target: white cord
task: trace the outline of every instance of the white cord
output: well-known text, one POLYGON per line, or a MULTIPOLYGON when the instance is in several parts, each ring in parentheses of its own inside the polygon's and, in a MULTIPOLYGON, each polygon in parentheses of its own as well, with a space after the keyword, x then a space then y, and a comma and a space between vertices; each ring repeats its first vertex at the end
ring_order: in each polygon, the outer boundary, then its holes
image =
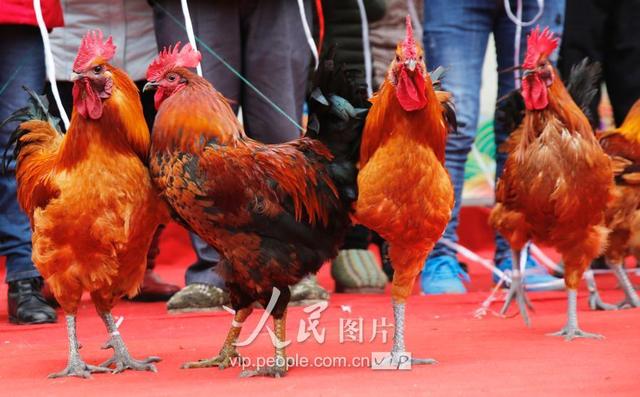
POLYGON ((489 165, 485 161, 477 147, 474 142, 472 146, 471 151, 473 156, 484 175, 487 182, 489 186, 493 189, 495 188, 494 176, 491 172, 489 165))
POLYGON ((532 254, 536 257, 546 266, 550 268, 550 269, 559 273, 563 273, 564 269, 558 265, 550 258, 538 247, 535 244, 531 243, 530 248, 532 254))
POLYGON ((364 54, 365 74, 366 81, 367 87, 367 93, 370 98, 373 94, 372 73, 372 57, 369 38, 369 30, 367 16, 366 11, 363 0, 356 0, 359 8, 362 28, 363 50, 364 54))
POLYGON ((446 238, 441 238, 440 242, 444 245, 454 250, 462 255, 468 259, 478 263, 490 271, 496 274, 499 278, 504 280, 508 283, 511 283, 511 278, 494 265, 493 261, 487 259, 482 257, 465 247, 446 238))
POLYGON ((297 0, 300 16, 307 41, 312 53, 314 58, 315 64, 314 70, 318 69, 319 61, 319 56, 316 45, 313 39, 309 25, 306 17, 303 0, 297 0))
MULTIPOLYGON (((192 48, 197 51, 196 41, 189 10, 187 0, 181 0, 182 11, 184 17, 186 30, 189 42, 192 48)), ((196 66, 198 76, 203 77, 201 62, 196 66)))
MULTIPOLYGON (((511 9, 510 0, 504 0, 504 5, 506 13, 509 18, 516 26, 516 31, 514 45, 514 65, 520 65, 520 60, 522 29, 524 27, 532 26, 541 16, 544 10, 544 0, 536 0, 539 8, 538 12, 531 21, 524 22, 522 18, 523 7, 522 0, 517 0, 516 16, 514 15, 511 9)), ((520 69, 514 69, 514 76, 516 89, 519 89, 521 85, 520 76, 520 69)))
POLYGON ((69 127, 69 119, 65 110, 62 105, 55 75, 55 65, 51 49, 47 28, 43 18, 40 0, 33 0, 33 4, 36 18, 43 42, 45 59, 46 73, 51 85, 52 92, 66 131, 69 127))

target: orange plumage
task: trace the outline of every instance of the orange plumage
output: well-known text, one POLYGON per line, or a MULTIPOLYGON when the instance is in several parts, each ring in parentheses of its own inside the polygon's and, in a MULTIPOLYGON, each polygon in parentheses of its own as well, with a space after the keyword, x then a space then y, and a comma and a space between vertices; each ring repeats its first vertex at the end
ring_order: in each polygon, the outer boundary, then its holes
MULTIPOLYGON (((444 103, 449 98, 448 94, 436 92, 423 60, 423 50, 413 40, 410 23, 407 17, 407 38, 397 46, 396 58, 391 65, 387 78, 376 95, 371 99, 372 105, 364 128, 360 157, 360 171, 358 177, 358 197, 355 216, 356 221, 378 232, 389 243, 389 254, 394 270, 392 285, 392 294, 394 305, 402 305, 410 294, 417 276, 421 270, 426 257, 442 234, 449 220, 453 204, 453 188, 448 174, 444 166, 444 152, 448 127, 444 103)), ((404 347, 397 334, 393 349, 404 347)), ((401 327, 403 318, 396 318, 396 327, 401 327)))
MULTIPOLYGON (((546 29, 541 35, 537 30, 529 37, 529 47, 538 57, 527 67, 523 79, 523 95, 526 107, 524 119, 507 144, 509 155, 496 190, 496 205, 491 214, 490 222, 509 242, 514 253, 514 279, 519 277, 518 266, 520 252, 528 241, 532 240, 555 247, 561 253, 565 267, 565 282, 570 294, 568 324, 560 334, 570 339, 579 336, 595 336, 578 330, 575 312, 575 294, 584 271, 593 259, 601 253, 605 247, 608 231, 604 223, 604 211, 611 197, 612 173, 610 161, 598 144, 587 119, 571 97, 548 60, 549 52, 555 45, 539 45, 548 52, 535 52, 540 41, 553 40, 546 29)), ((523 296, 524 290, 513 290, 521 287, 516 279, 512 284, 512 294, 523 296)), ((519 299, 521 310, 526 315, 523 300, 519 299)))
MULTIPOLYGON (((280 294, 271 311, 275 324, 276 336, 284 341, 286 313, 291 294, 289 288, 310 273, 316 273, 323 263, 335 257, 351 221, 352 205, 356 198, 357 155, 366 112, 366 99, 350 82, 341 68, 336 68, 332 59, 322 59, 308 100, 310 121, 305 137, 281 144, 264 144, 247 137, 227 101, 211 84, 188 69, 198 63, 200 54, 187 45, 181 49, 178 45, 162 52, 149 67, 147 89, 154 88, 158 110, 153 133, 150 170, 154 181, 172 209, 175 218, 220 252, 222 259, 217 266, 225 281, 236 317, 234 323, 243 323, 255 301, 267 307, 276 289, 280 294)), ((224 368, 237 353, 235 343, 242 325, 233 325, 219 355, 211 359, 186 364, 187 367, 217 366, 224 368)), ((255 374, 283 376, 288 368, 280 359, 274 366, 264 368, 255 374)), ((285 347, 276 347, 276 355, 279 359, 285 356, 285 347)))
MULTIPOLYGON (((598 133, 599 142, 612 161, 615 180, 615 189, 614 199, 609 203, 605 215, 606 225, 611 231, 608 244, 604 253, 605 261, 614 271, 625 293, 626 298, 619 306, 629 305, 635 307, 640 306, 640 300, 624 269, 624 260, 628 254, 634 254, 637 258, 640 252, 640 100, 634 104, 621 126, 615 129, 598 133)), ((613 308, 595 299, 600 299, 597 295, 592 298, 592 306, 602 309, 613 308)))
MULTIPOLYGON (((75 70, 74 109, 68 131, 64 136, 46 121, 34 120, 22 123, 19 128, 17 164, 18 198, 23 209, 30 215, 33 232, 33 262, 49 285, 67 316, 75 316, 83 291, 89 292, 99 314, 106 316, 122 295, 135 296, 141 283, 146 265, 146 255, 155 229, 168 215, 153 186, 146 165, 150 140, 137 89, 129 77, 100 56, 93 57, 90 50, 80 48, 85 64, 82 69, 75 70)), ((87 366, 71 362, 67 372, 56 375, 88 376, 87 366)), ((100 46, 102 35, 89 34, 89 45, 100 46)))

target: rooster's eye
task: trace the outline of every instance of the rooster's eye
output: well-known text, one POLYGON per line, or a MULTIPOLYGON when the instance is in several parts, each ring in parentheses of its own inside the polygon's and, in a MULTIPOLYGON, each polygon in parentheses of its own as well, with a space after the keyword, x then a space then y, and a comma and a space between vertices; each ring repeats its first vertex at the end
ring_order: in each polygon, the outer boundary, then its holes
POLYGON ((395 60, 396 62, 400 62, 400 57, 397 55, 396 54, 395 60))
POLYGON ((172 81, 173 81, 177 78, 176 77, 175 75, 169 75, 167 78, 167 80, 172 81))
POLYGON ((99 74, 102 70, 102 66, 96 66, 93 70, 93 71, 95 74, 99 74))

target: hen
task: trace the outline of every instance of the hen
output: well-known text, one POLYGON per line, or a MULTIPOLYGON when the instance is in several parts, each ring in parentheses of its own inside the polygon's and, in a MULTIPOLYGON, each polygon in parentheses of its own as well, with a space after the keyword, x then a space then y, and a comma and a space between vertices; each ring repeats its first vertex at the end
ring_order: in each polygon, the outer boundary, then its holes
POLYGON ((613 309, 625 306, 640 307, 640 300, 624 268, 624 260, 627 255, 640 253, 640 101, 637 101, 630 110, 624 121, 620 127, 609 131, 604 131, 597 134, 600 143, 604 150, 610 157, 612 161, 615 180, 615 193, 614 198, 607 208, 605 215, 607 225, 611 230, 609 237, 609 243, 604 253, 605 260, 608 266, 612 268, 625 294, 625 300, 616 306, 606 304, 601 301, 595 289, 591 290, 591 300, 592 308, 603 309, 613 309))
MULTIPOLYGON (((379 90, 372 99, 372 104, 363 133, 358 180, 359 195, 356 205, 356 220, 381 235, 389 244, 389 258, 394 270, 392 285, 392 294, 395 324, 394 340, 391 360, 400 361, 399 355, 405 354, 404 331, 405 303, 428 254, 442 234, 449 220, 454 201, 452 184, 444 165, 445 144, 448 131, 455 128, 455 115, 448 101, 450 94, 434 91, 432 79, 426 70, 422 48, 414 40, 410 18, 406 18, 406 38, 397 47, 395 60, 391 63, 387 77, 379 90)), ((434 361, 413 359, 413 363, 431 363, 434 361)))
POLYGON ((568 318, 565 327, 555 335, 571 339, 578 337, 601 337, 596 334, 586 333, 579 329, 577 319, 577 288, 584 272, 592 260, 601 253, 605 247, 608 231, 605 225, 604 212, 611 198, 613 177, 610 160, 599 145, 587 119, 568 92, 548 58, 557 45, 557 41, 547 29, 541 32, 537 27, 529 36, 526 56, 523 65, 522 91, 525 107, 524 118, 508 141, 509 156, 496 189, 496 205, 490 216, 490 222, 510 243, 513 253, 513 266, 512 281, 503 312, 515 298, 528 325, 526 306, 529 302, 524 294, 520 265, 521 252, 528 240, 532 240, 555 247, 561 253, 565 266, 565 283, 568 290, 568 318))
MULTIPOLYGON (((188 69, 197 65, 201 55, 186 44, 181 50, 178 43, 173 49, 164 50, 148 68, 146 89, 156 89, 155 100, 158 111, 153 131, 151 158, 152 177, 173 210, 175 218, 221 252, 223 259, 220 263, 235 314, 230 331, 218 356, 211 359, 185 364, 187 368, 213 366, 227 367, 238 354, 235 345, 244 320, 249 316, 256 301, 266 308, 273 294, 277 299, 270 313, 274 319, 277 342, 284 342, 287 304, 290 298, 289 287, 310 273, 315 273, 325 261, 335 256, 350 223, 351 206, 356 197, 357 151, 367 109, 353 107, 366 105, 366 98, 352 87, 341 70, 334 67, 331 60, 322 61, 315 88, 309 97, 310 119, 306 137, 284 144, 263 144, 247 137, 227 101, 211 84, 188 69)), ((284 344, 276 343, 275 364, 243 375, 283 376, 287 370, 284 344)))
POLYGON ((105 42, 100 31, 88 33, 83 39, 73 66, 73 86, 74 108, 68 133, 63 135, 47 112, 47 103, 32 92, 29 106, 16 112, 8 121, 22 121, 11 140, 16 143, 14 154, 17 160, 18 201, 31 220, 34 264, 46 280, 65 313, 69 342, 69 360, 66 369, 49 377, 72 376, 89 377, 90 373, 108 371, 108 365, 115 365, 115 372, 131 369, 156 371, 151 362, 160 360, 154 356, 140 362, 131 358, 110 312, 122 295, 135 296, 144 275, 147 253, 154 231, 167 215, 165 207, 154 189, 146 165, 150 139, 136 86, 124 72, 108 63, 116 51, 110 36, 105 42), (110 334, 107 346, 114 348, 114 357, 99 366, 88 365, 81 359, 76 334, 76 315, 83 291, 88 291, 110 334))

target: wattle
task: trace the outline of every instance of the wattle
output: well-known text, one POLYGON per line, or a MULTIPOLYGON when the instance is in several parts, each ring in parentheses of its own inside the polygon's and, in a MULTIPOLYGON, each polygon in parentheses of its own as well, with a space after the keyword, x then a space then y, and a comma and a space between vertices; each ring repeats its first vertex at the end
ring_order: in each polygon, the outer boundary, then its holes
POLYGON ((75 82, 72 90, 74 105, 76 109, 83 118, 98 119, 102 116, 103 106, 102 101, 97 93, 92 87, 90 81, 83 79, 75 82))
POLYGON ((425 92, 425 82, 420 73, 414 73, 412 77, 410 77, 404 67, 400 72, 398 79, 398 82, 396 90, 396 96, 400 104, 405 111, 413 111, 423 109, 427 102, 425 92))
POLYGON ((522 94, 524 99, 525 105, 528 110, 540 110, 545 109, 548 105, 548 96, 547 87, 540 78, 538 75, 532 75, 522 80, 522 94))

